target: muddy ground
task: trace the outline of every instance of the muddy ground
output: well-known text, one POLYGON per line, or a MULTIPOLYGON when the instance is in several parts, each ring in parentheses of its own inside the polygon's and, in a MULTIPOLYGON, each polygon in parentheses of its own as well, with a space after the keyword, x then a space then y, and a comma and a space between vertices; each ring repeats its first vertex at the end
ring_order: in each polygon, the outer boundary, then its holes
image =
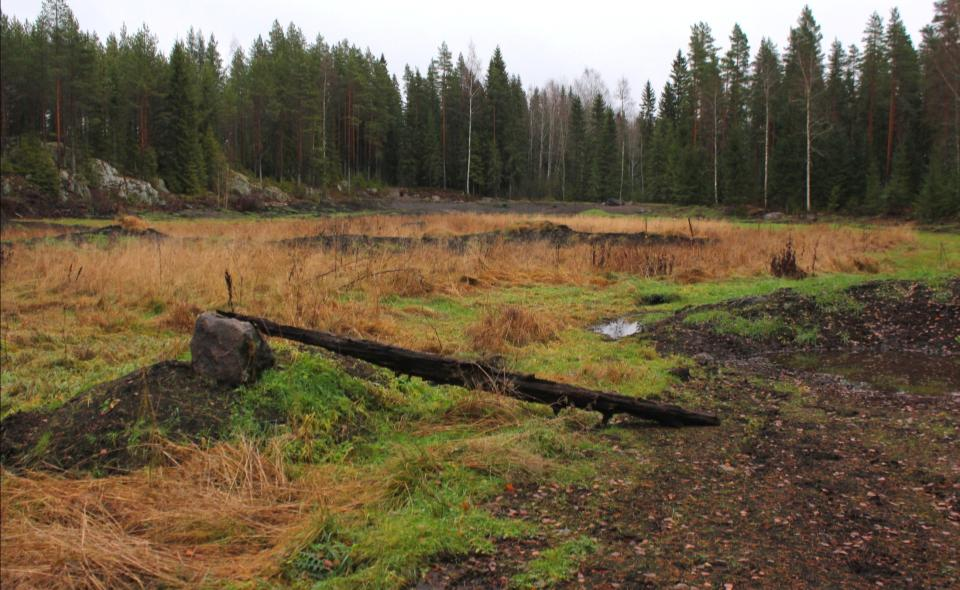
POLYGON ((486 507, 496 514, 539 524, 542 533, 532 539, 500 541, 492 554, 442 559, 425 573, 416 588, 508 588, 512 578, 547 549, 585 535, 600 545, 559 588, 956 588, 960 580, 960 390, 929 396, 881 391, 869 385, 810 370, 787 369, 764 354, 774 350, 803 348, 784 334, 756 339, 714 332, 709 326, 684 323, 685 316, 710 309, 748 316, 789 317, 797 324, 819 326, 818 339, 805 345, 822 349, 923 350, 960 374, 960 280, 936 289, 918 283, 872 282, 846 291, 848 298, 828 304, 787 292, 685 310, 657 325, 652 337, 661 351, 700 355, 689 379, 663 397, 697 399, 725 420, 719 428, 667 429, 624 420, 596 434, 612 448, 599 475, 587 485, 510 486, 486 507))

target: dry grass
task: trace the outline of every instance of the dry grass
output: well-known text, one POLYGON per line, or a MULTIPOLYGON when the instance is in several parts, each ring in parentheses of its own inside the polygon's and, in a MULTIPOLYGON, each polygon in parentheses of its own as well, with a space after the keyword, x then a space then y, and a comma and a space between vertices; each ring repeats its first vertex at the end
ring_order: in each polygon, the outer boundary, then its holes
POLYGON ((274 576, 283 558, 303 547, 314 535, 319 516, 353 511, 384 498, 384 487, 369 475, 352 474, 341 479, 318 468, 295 481, 288 480, 278 459, 258 450, 254 444, 243 441, 202 450, 194 447, 164 447, 172 466, 101 479, 70 479, 42 473, 3 474, 2 575, 3 588, 40 588, 195 587, 203 579, 244 580, 274 576))
MULTIPOLYGON (((915 240, 912 230, 904 227, 862 229, 816 224, 788 227, 767 226, 747 227, 723 221, 695 221, 696 234, 712 241, 702 246, 611 246, 599 265, 594 247, 586 244, 557 247, 544 242, 471 245, 462 253, 431 244, 402 251, 380 250, 351 251, 317 248, 292 248, 272 243, 276 239, 327 232, 402 235, 471 233, 541 221, 564 223, 582 231, 688 233, 687 220, 661 219, 456 214, 423 216, 373 216, 327 219, 161 221, 150 223, 155 230, 189 239, 160 242, 125 238, 107 247, 95 244, 43 243, 30 247, 16 247, 2 270, 0 321, 6 342, 39 334, 54 341, 50 347, 134 332, 156 337, 171 329, 180 339, 190 330, 194 311, 227 306, 224 270, 233 277, 233 301, 236 309, 290 323, 446 353, 467 352, 468 340, 441 338, 418 322, 408 321, 384 300, 393 297, 452 297, 518 285, 574 285, 599 288, 617 280, 610 271, 643 276, 666 275, 668 280, 686 283, 766 275, 771 257, 791 238, 801 267, 810 270, 816 257, 816 273, 885 271, 876 253, 915 240)), ((477 340, 483 350, 502 350, 500 341, 522 343, 527 337, 510 328, 500 337, 477 340)), ((491 318, 489 327, 477 329, 494 335, 502 326, 491 318)), ((521 325, 520 333, 531 332, 518 315, 508 323, 521 325)))
POLYGON ((555 339, 561 326, 558 321, 543 312, 533 312, 518 306, 510 305, 493 308, 486 311, 479 321, 467 328, 466 332, 476 351, 490 353, 504 352, 511 347, 521 347, 536 342, 542 343, 555 339))

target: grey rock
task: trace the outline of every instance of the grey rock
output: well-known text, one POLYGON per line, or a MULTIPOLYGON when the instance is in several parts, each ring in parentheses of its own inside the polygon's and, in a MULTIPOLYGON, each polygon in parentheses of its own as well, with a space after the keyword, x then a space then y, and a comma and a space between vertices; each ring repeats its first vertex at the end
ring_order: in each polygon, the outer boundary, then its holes
POLYGON ((218 382, 233 385, 238 385, 254 381, 262 371, 272 366, 275 361, 272 350, 252 324, 223 316, 214 312, 206 312, 197 317, 191 344, 192 364, 194 371, 203 376, 218 382))
POLYGON ((254 190, 254 188, 248 177, 241 173, 231 170, 227 174, 227 190, 232 194, 242 196, 249 196, 254 190))
POLYGON ((767 221, 780 220, 784 218, 784 213, 775 211, 773 212, 769 212, 763 215, 763 219, 767 221))
POLYGON ((92 168, 99 181, 99 187, 116 195, 131 204, 142 205, 158 205, 163 203, 158 190, 147 181, 121 175, 116 168, 103 160, 93 159, 91 163, 92 168))
POLYGON ((271 186, 267 186, 263 190, 264 201, 266 205, 282 205, 289 202, 290 198, 288 194, 279 188, 271 186))

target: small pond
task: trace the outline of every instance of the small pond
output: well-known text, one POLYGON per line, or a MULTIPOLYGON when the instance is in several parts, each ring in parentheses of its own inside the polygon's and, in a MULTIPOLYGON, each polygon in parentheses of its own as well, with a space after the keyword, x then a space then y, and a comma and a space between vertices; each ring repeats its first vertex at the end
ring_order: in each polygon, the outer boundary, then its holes
POLYGON ((591 330, 595 332, 603 335, 612 340, 618 340, 639 333, 642 329, 642 324, 637 321, 632 321, 627 318, 620 318, 591 327, 591 330))

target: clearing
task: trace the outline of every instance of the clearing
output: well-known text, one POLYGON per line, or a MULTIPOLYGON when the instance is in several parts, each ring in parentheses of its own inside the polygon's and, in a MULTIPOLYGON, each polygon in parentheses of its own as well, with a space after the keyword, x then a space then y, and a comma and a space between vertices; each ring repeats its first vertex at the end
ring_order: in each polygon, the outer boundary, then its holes
POLYGON ((621 214, 530 205, 519 211, 405 209, 320 217, 170 217, 29 221, 4 226, 2 300, 2 538, 0 579, 5 587, 416 588, 950 587, 960 574, 960 235, 923 231, 908 225, 698 218, 659 216, 626 207, 621 214), (596 412, 550 408, 480 391, 437 385, 315 348, 272 340, 279 364, 256 383, 235 389, 206 383, 189 369, 189 338, 198 312, 217 308, 497 366, 579 386, 674 404, 720 416, 718 427, 670 428, 620 415, 604 426, 596 412), (771 277, 771 260, 789 245, 805 279, 771 277))

